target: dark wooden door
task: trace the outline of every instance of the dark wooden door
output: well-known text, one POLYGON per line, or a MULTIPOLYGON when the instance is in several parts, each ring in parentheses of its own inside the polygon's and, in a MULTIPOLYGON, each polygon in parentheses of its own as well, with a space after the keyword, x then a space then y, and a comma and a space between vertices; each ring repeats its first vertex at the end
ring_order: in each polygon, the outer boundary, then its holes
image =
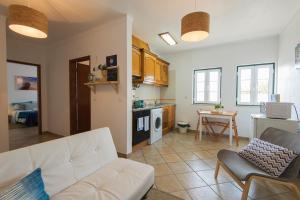
POLYGON ((90 88, 83 84, 88 82, 88 75, 90 72, 90 66, 78 63, 77 62, 76 79, 76 104, 77 124, 77 133, 88 131, 91 129, 91 103, 90 88))

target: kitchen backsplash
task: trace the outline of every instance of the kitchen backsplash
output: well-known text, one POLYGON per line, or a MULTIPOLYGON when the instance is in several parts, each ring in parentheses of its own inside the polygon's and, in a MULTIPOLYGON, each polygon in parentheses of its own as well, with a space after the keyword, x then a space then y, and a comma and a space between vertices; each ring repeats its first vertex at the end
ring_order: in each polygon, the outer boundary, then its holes
POLYGON ((141 84, 139 88, 136 88, 133 92, 133 99, 143 100, 147 100, 160 99, 160 88, 152 85, 141 84))

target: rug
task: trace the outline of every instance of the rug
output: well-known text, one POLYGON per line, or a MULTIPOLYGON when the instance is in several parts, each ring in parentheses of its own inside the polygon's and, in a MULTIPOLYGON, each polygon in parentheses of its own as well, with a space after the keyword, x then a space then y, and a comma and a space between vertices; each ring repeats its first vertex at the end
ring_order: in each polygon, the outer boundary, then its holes
POLYGON ((158 190, 154 188, 152 188, 145 199, 146 200, 182 200, 182 199, 168 193, 158 190))

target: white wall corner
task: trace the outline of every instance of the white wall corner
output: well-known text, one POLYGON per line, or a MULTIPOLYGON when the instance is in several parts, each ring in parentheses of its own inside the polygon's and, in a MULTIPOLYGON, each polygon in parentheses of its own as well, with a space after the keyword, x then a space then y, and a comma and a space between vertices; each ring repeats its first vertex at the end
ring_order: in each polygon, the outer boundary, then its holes
POLYGON ((127 45, 127 71, 127 118, 127 151, 126 153, 128 154, 132 152, 132 33, 133 19, 131 16, 127 15, 126 18, 126 38, 125 38, 127 45))

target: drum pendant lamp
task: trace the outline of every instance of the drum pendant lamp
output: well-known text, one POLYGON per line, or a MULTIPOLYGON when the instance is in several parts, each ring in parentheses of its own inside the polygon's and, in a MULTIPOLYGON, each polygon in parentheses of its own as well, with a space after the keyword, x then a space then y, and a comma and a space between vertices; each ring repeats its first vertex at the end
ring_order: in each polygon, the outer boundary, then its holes
POLYGON ((38 38, 47 38, 48 34, 48 21, 46 16, 42 13, 36 10, 26 6, 20 5, 10 5, 8 11, 8 25, 9 29, 15 32, 29 37, 38 38))
MULTIPOLYGON (((200 41, 205 39, 209 36, 210 24, 210 18, 209 14, 205 12, 200 11, 198 12, 193 12, 186 15, 182 18, 181 23, 181 39, 184 41, 191 42, 195 42, 200 41)), ((195 1, 195 10, 196 8, 196 0, 195 1)))

